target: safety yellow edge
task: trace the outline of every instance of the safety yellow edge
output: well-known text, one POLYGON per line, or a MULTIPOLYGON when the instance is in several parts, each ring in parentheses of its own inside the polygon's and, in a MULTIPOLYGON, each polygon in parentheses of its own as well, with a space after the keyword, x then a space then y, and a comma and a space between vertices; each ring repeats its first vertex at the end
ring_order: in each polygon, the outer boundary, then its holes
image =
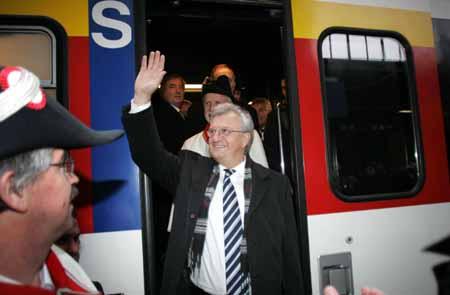
POLYGON ((35 15, 47 16, 54 19, 62 24, 69 36, 88 36, 89 32, 88 13, 88 0, 76 0, 74 1, 64 0, 0 0, 0 14, 6 14, 35 15))
POLYGON ((293 23, 294 37, 298 38, 317 39, 322 31, 329 27, 338 26, 396 31, 406 37, 412 46, 425 47, 434 47, 434 43, 432 27, 431 13, 408 10, 365 6, 324 2, 320 2, 312 0, 291 0, 293 23))

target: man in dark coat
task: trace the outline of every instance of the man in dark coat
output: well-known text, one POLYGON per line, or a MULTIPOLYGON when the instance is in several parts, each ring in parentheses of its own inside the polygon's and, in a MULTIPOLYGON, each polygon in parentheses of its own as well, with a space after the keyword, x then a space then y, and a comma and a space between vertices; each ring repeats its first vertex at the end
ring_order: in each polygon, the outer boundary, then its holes
POLYGON ((162 142, 165 148, 176 155, 187 138, 185 127, 185 121, 184 114, 180 111, 184 100, 185 82, 181 75, 173 73, 164 77, 159 92, 159 97, 153 101, 154 113, 159 134, 162 142))
MULTIPOLYGON (((153 101, 153 105, 155 120, 159 135, 164 148, 173 154, 177 154, 180 150, 184 142, 188 138, 186 128, 187 126, 184 115, 181 111, 182 104, 184 100, 185 85, 185 81, 180 74, 172 73, 165 76, 161 83, 158 95, 153 101)), ((158 262, 156 266, 156 270, 162 270, 169 236, 168 225, 173 198, 172 194, 158 184, 154 184, 152 188, 154 203, 154 219, 155 238, 157 242, 155 252, 158 262)), ((157 287, 162 279, 162 271, 157 271, 157 287)))
POLYGON ((135 83, 135 94, 130 107, 124 108, 123 119, 133 159, 148 176, 165 187, 176 195, 174 217, 163 277, 161 294, 303 294, 303 284, 299 256, 298 237, 293 214, 291 189, 287 178, 255 163, 246 155, 252 140, 253 123, 250 114, 238 106, 226 103, 214 108, 208 132, 211 159, 189 151, 182 151, 176 156, 166 151, 162 145, 155 127, 151 97, 164 74, 164 56, 152 52, 149 57, 143 56, 141 68, 135 83))

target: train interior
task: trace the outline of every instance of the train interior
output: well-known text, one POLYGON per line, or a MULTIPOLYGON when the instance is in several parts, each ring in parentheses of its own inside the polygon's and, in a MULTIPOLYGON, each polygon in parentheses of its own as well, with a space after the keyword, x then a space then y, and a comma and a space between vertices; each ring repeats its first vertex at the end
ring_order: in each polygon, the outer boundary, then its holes
MULTIPOLYGON (((166 55, 166 71, 180 73, 185 79, 187 84, 201 84, 213 66, 220 63, 224 63, 230 65, 236 73, 238 86, 247 102, 256 97, 265 97, 271 100, 279 100, 281 95, 280 80, 283 76, 282 55, 282 10, 280 2, 261 2, 229 1, 225 3, 204 1, 153 1, 148 5, 147 22, 147 50, 159 50, 166 55)), ((187 90, 186 98, 196 103, 200 101, 200 90, 187 90)))
MULTIPOLYGON (((215 64, 228 64, 236 72, 237 86, 241 89, 242 97, 246 103, 257 97, 264 97, 269 99, 274 103, 281 100, 281 89, 280 84, 284 70, 282 54, 282 26, 283 20, 281 2, 266 1, 229 1, 221 3, 217 1, 176 1, 152 1, 148 4, 146 22, 147 50, 160 50, 166 57, 166 72, 171 73, 177 73, 184 77, 186 84, 185 99, 192 101, 190 116, 198 116, 200 124, 194 124, 192 134, 196 133, 204 128, 203 109, 201 101, 201 84, 215 64)), ((155 283, 152 288, 156 293, 161 279, 162 265, 154 262, 155 283)))

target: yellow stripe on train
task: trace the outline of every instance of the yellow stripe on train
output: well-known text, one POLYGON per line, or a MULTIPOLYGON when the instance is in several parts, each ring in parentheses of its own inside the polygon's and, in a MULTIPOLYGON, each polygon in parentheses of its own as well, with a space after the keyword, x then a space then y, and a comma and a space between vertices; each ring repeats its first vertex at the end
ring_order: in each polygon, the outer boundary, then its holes
POLYGON ((430 13, 410 10, 343 4, 316 1, 312 0, 291 0, 292 6, 294 37, 299 38, 317 39, 322 31, 329 27, 338 26, 396 31, 406 37, 412 46, 434 47, 434 42, 432 30, 432 21, 430 13))
POLYGON ((88 36, 89 32, 88 7, 88 0, 78 0, 74 1, 64 0, 29 0, 25 1, 9 0, 0 0, 0 14, 10 14, 33 15, 43 15, 54 19, 61 23, 69 36, 88 36))

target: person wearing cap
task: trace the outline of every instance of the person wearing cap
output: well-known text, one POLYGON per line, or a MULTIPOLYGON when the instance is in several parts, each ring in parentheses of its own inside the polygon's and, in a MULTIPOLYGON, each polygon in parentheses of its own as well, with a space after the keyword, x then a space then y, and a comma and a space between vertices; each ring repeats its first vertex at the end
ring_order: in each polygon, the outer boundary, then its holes
POLYGON ((226 76, 229 80, 231 90, 235 103, 239 105, 243 108, 248 111, 251 116, 256 130, 259 130, 259 125, 257 113, 251 106, 246 103, 245 99, 242 95, 241 89, 237 86, 236 75, 233 69, 227 64, 217 64, 211 69, 210 76, 206 78, 213 80, 217 80, 221 76, 226 76))
POLYGON ((99 293, 86 274, 74 259, 61 249, 53 244, 61 235, 72 227, 75 221, 72 214, 74 209, 72 202, 78 193, 76 186, 79 180, 74 171, 74 163, 66 150, 109 143, 121 136, 124 132, 119 130, 103 131, 95 131, 82 124, 54 99, 46 96, 39 86, 40 81, 34 74, 20 67, 1 67, 0 72, 0 135, 3 139, 0 144, 0 295, 17 294, 61 294, 62 290, 84 294, 95 294, 99 293))
POLYGON ((161 143, 155 124, 151 100, 164 74, 164 56, 152 51, 148 57, 143 57, 140 70, 135 82, 135 94, 129 106, 124 107, 122 119, 128 139, 133 160, 152 180, 161 184, 175 195, 175 211, 164 269, 161 294, 167 295, 186 294, 190 295, 205 294, 225 294, 229 295, 244 294, 284 294, 301 295, 304 289, 299 254, 298 235, 295 222, 292 191, 287 178, 254 162, 247 154, 254 130, 253 122, 248 112, 235 104, 224 103, 214 108, 210 116, 210 125, 208 132, 211 158, 183 149, 177 156, 166 151, 161 143))
MULTIPOLYGON (((202 91, 202 96, 204 111, 204 116, 206 121, 209 122, 210 116, 214 108, 215 107, 223 103, 229 103, 233 102, 233 97, 230 86, 229 79, 224 74, 215 80, 208 81, 207 83, 203 84, 202 91)), ((196 152, 206 157, 210 157, 207 131, 209 127, 208 123, 204 130, 189 138, 185 141, 181 149, 196 152)), ((249 156, 257 163, 268 168, 268 164, 262 141, 257 131, 253 130, 253 140, 249 152, 249 156)))

